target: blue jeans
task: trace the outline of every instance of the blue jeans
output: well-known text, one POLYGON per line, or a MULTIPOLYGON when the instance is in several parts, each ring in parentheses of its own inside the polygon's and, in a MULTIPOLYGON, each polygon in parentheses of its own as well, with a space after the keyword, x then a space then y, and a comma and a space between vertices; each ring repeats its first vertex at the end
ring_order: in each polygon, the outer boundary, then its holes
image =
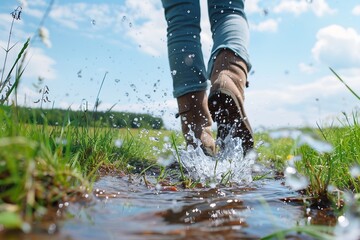
POLYGON ((225 48, 231 50, 244 60, 249 71, 251 67, 248 54, 249 34, 248 24, 244 10, 244 0, 228 0, 224 1, 208 0, 208 9, 213 41, 213 45, 210 58, 208 64, 208 71, 206 71, 201 47, 200 34, 200 5, 199 0, 162 0, 165 13, 165 17, 168 25, 167 32, 167 42, 169 63, 173 80, 173 94, 175 98, 191 92, 206 90, 208 88, 210 75, 215 58, 219 51, 225 48))

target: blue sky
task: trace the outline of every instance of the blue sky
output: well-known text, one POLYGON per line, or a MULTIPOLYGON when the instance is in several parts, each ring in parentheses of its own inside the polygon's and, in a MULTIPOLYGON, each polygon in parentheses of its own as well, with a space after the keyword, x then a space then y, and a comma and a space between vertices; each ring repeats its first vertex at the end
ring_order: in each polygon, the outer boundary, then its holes
MULTIPOLYGON (((35 38, 31 46, 28 65, 19 90, 18 102, 23 105, 32 106, 40 106, 36 101, 41 97, 36 86, 39 76, 45 80, 42 84, 49 87, 49 98, 51 102, 42 106, 81 109, 86 101, 92 110, 103 77, 107 73, 100 97, 101 102, 99 109, 106 110, 113 106, 113 110, 150 113, 164 118, 167 127, 179 129, 180 123, 173 117, 177 110, 175 100, 172 96, 172 84, 166 51, 166 25, 160 0, 113 0, 105 1, 57 0, 44 24, 42 32, 46 39, 35 38)), ((251 34, 250 52, 253 70, 250 76, 250 87, 246 92, 246 109, 254 128, 308 125, 313 126, 317 123, 328 123, 343 112, 349 113, 360 106, 359 102, 330 72, 329 67, 333 67, 355 91, 360 93, 360 13, 360 2, 353 0, 246 0, 246 8, 251 34)), ((3 0, 0 9, 0 46, 5 48, 12 18, 10 14, 19 4, 23 4, 21 21, 15 21, 11 44, 18 43, 9 54, 10 61, 15 58, 22 42, 27 38, 35 35, 40 21, 50 1, 40 0, 3 0)), ((207 18, 206 1, 202 0, 202 37, 204 56, 207 62, 211 47, 211 37, 207 18)), ((5 52, 0 51, 0 62, 2 66, 5 52)))

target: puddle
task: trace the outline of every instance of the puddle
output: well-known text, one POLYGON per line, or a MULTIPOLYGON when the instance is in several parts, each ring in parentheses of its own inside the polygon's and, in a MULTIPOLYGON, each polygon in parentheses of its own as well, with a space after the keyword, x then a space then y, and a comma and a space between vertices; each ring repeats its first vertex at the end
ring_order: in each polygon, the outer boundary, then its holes
MULTIPOLYGON (((260 166, 255 165, 256 153, 251 153, 243 157, 240 139, 225 139, 227 148, 214 157, 206 156, 200 148, 192 149, 179 149, 180 161, 191 177, 212 188, 184 189, 178 189, 169 186, 165 188, 157 184, 154 177, 146 177, 152 187, 144 183, 143 178, 128 176, 103 176, 94 185, 94 191, 90 201, 61 205, 61 209, 55 209, 53 217, 44 222, 32 224, 33 232, 30 234, 8 233, 0 238, 13 239, 158 239, 258 239, 278 231, 298 226, 313 225, 319 225, 336 226, 337 220, 330 209, 311 209, 306 207, 304 203, 304 197, 293 189, 307 187, 307 179, 297 173, 293 165, 297 158, 289 161, 284 179, 277 180, 273 178, 253 181, 252 174, 260 166), (222 182, 225 175, 229 181, 239 183, 230 187, 216 187, 217 183, 222 182), (64 213, 68 215, 64 220, 59 220, 64 213)), ((305 138, 296 132, 283 131, 280 135, 295 138, 305 138)), ((307 236, 295 232, 290 235, 290 239, 312 239, 307 236)), ((330 151, 331 147, 327 145, 318 145, 319 141, 311 141, 317 146, 319 150, 330 151)), ((340 227, 339 231, 345 230, 340 227)))
MULTIPOLYGON (((48 224, 46 229, 39 229, 34 233, 26 235, 5 235, 6 239, 255 239, 265 236, 278 230, 308 223, 309 217, 299 195, 283 185, 283 180, 263 180, 250 183, 245 186, 237 186, 226 188, 207 188, 191 190, 167 191, 157 191, 155 187, 149 189, 138 179, 131 181, 126 177, 104 176, 95 183, 93 200, 86 203, 70 203, 66 211, 73 216, 65 221, 56 222, 56 231, 49 236, 49 227, 54 228, 54 223, 48 224)), ((332 216, 319 216, 321 223, 331 223, 332 216)), ((316 214, 314 214, 312 221, 316 220, 316 214)))

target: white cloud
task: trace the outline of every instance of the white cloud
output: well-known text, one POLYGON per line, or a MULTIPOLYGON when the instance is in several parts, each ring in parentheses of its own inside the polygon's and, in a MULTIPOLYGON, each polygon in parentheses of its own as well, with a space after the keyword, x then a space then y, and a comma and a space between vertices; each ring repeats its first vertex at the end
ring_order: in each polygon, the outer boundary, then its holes
MULTIPOLYGON (((30 47, 32 48, 28 48, 27 54, 24 63, 24 67, 26 67, 24 72, 23 77, 27 79, 31 79, 32 82, 35 82, 39 76, 47 80, 54 80, 57 76, 55 68, 56 63, 55 60, 48 56, 46 54, 42 49, 38 48, 34 48, 30 47)), ((23 44, 18 44, 13 47, 9 53, 7 60, 7 65, 5 71, 6 75, 10 69, 10 68, 15 61, 18 54, 23 46, 23 44)), ((0 51, 0 58, 2 62, 5 56, 5 51, 0 51)), ((0 47, 6 42, 0 42, 0 47)))
POLYGON ((48 3, 44 0, 18 0, 19 4, 23 7, 34 6, 46 6, 48 3))
MULTIPOLYGON (((39 107, 39 104, 35 104, 34 102, 36 102, 41 96, 38 91, 34 88, 29 88, 29 87, 22 84, 20 84, 20 86, 18 90, 17 100, 18 104, 29 107, 39 107)), ((50 106, 51 108, 51 105, 50 106)))
POLYGON ((258 4, 259 0, 252 0, 248 1, 245 1, 245 11, 247 14, 258 13, 262 11, 262 9, 260 8, 258 4))
POLYGON ((358 16, 360 15, 360 5, 358 5, 354 7, 352 11, 352 14, 358 16))
POLYGON ((311 64, 300 63, 299 66, 300 71, 308 74, 314 73, 316 70, 316 68, 311 64))
POLYGON ((130 39, 133 44, 140 47, 139 50, 151 55, 157 56, 166 53, 166 48, 164 48, 164 43, 166 36, 166 23, 163 14, 163 10, 160 1, 153 0, 144 2, 132 1, 127 0, 123 5, 102 4, 74 3, 59 5, 55 5, 50 13, 51 19, 60 24, 68 28, 78 31, 84 35, 91 38, 98 37, 101 30, 103 34, 99 36, 103 36, 109 31, 120 36, 118 38, 126 37, 130 39))
POLYGON ((317 32, 316 36, 317 40, 312 50, 312 54, 316 61, 328 65, 329 67, 342 68, 360 67, 360 34, 356 32, 353 28, 345 28, 341 26, 337 25, 331 25, 321 29, 317 32))
MULTIPOLYGON (((314 126, 318 120, 329 118, 327 121, 343 111, 351 112, 358 104, 358 100, 350 93, 334 75, 329 75, 316 79, 309 83, 283 86, 282 88, 259 90, 250 90, 246 92, 246 108, 250 120, 255 127, 261 126, 272 127, 278 127, 302 125, 309 125, 314 126), (314 101, 319 98, 318 102, 314 101)), ((360 69, 352 69, 342 72, 338 72, 341 76, 352 89, 360 89, 360 83, 359 79, 360 73, 360 69)))
MULTIPOLYGON (((52 80, 56 78, 56 74, 55 67, 56 62, 51 57, 47 56, 43 50, 39 48, 34 48, 30 46, 27 50, 27 54, 24 63, 25 69, 22 81, 24 82, 29 80, 34 83, 37 79, 39 77, 45 78, 47 80, 52 80)), ((8 47, 12 49, 8 52, 7 61, 4 73, 7 74, 10 68, 15 61, 17 56, 26 40, 27 37, 33 35, 24 31, 26 26, 26 21, 22 20, 18 20, 14 22, 12 32, 11 41, 8 47)), ((12 19, 10 14, 0 14, 0 32, 2 36, 8 36, 11 23, 12 19)), ((7 48, 7 37, 5 37, 4 40, 0 41, 0 46, 5 49, 7 48)), ((5 57, 5 51, 0 49, 0 61, 4 61, 5 57)), ((45 40, 49 44, 51 44, 48 38, 46 30, 42 32, 45 40)), ((35 1, 34 3, 41 5, 43 1, 35 1)))
POLYGON ((276 13, 280 13, 287 12, 297 15, 310 11, 312 11, 316 16, 321 17, 328 14, 332 14, 336 12, 336 10, 330 8, 326 1, 327 0, 314 0, 310 2, 306 1, 290 0, 281 0, 281 2, 274 8, 274 12, 276 13))
MULTIPOLYGON (((11 23, 13 19, 11 15, 9 14, 0 14, 0 33, 1 35, 3 40, 7 39, 8 38, 10 29, 11 23)), ((24 22, 21 20, 15 20, 13 26, 11 40, 13 40, 13 42, 18 42, 18 41, 23 39, 25 35, 25 33, 22 29, 24 25, 24 22)), ((7 46, 5 45, 0 45, 0 46, 4 48, 7 46)))
POLYGON ((166 48, 163 46, 166 46, 166 23, 163 14, 163 9, 158 1, 151 1, 143 2, 131 1, 127 0, 125 4, 125 11, 129 17, 130 21, 132 21, 132 27, 127 29, 127 34, 137 45, 141 46, 141 50, 151 55, 158 56, 166 53, 166 48))
POLYGON ((66 27, 73 29, 79 29, 79 22, 83 22, 85 17, 84 14, 86 9, 90 10, 90 6, 84 3, 75 3, 77 4, 59 5, 54 6, 49 15, 54 21, 59 23, 66 27))
POLYGON ((56 63, 55 60, 45 54, 43 50, 39 48, 30 48, 27 56, 27 60, 28 64, 24 72, 24 77, 27 77, 33 80, 37 79, 39 77, 43 78, 46 80, 54 80, 57 76, 55 68, 56 63))
POLYGON ((254 31, 265 32, 277 32, 278 28, 278 25, 281 20, 269 19, 267 20, 266 20, 257 24, 252 23, 248 24, 250 25, 250 29, 254 31))

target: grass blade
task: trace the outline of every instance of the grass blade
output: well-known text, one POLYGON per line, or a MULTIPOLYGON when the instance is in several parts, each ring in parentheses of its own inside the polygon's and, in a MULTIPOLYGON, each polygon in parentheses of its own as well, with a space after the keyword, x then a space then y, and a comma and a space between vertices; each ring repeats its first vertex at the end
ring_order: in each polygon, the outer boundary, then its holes
POLYGON ((358 100, 360 100, 360 96, 355 93, 350 87, 351 86, 348 86, 344 80, 330 67, 330 69, 333 73, 345 86, 358 100))

